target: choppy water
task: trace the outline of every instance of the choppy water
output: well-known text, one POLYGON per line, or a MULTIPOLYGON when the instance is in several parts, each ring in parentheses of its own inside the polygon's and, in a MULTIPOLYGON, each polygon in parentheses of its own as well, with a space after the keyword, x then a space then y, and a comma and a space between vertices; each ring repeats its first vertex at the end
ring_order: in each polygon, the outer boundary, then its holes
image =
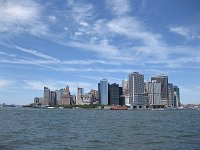
POLYGON ((142 150, 149 149, 175 149, 173 150, 182 149, 200 149, 200 110, 178 110, 156 111, 121 111, 77 109, 38 109, 16 108, 0 108, 0 150, 9 149, 32 149, 36 150, 43 149, 53 150, 58 149, 58 150, 67 149, 82 149, 80 150, 89 149, 117 149, 121 150, 136 149, 142 150))

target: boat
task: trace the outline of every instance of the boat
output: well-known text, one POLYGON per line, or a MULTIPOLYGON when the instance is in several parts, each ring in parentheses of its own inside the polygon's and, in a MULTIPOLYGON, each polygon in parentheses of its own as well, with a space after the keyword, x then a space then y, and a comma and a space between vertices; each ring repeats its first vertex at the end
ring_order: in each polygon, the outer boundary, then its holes
POLYGON ((114 105, 109 109, 112 110, 128 110, 128 107, 126 106, 116 105, 115 107, 114 105))

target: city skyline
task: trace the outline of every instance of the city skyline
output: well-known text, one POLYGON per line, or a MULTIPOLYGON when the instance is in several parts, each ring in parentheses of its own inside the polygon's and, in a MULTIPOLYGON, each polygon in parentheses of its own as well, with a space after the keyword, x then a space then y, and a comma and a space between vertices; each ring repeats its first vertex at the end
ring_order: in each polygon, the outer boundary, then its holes
POLYGON ((181 103, 200 103, 199 97, 200 83, 198 79, 200 72, 199 66, 200 62, 200 19, 200 2, 196 0, 155 1, 117 0, 112 1, 108 0, 97 1, 87 0, 68 1, 61 0, 57 2, 54 1, 26 0, 17 1, 13 0, 6 1, 0 1, 0 89, 0 103, 15 104, 24 104, 31 103, 34 97, 38 95, 43 95, 43 89, 45 86, 53 90, 59 89, 68 85, 71 92, 75 94, 78 87, 84 87, 85 91, 92 89, 97 89, 97 83, 102 79, 106 79, 111 83, 121 83, 123 79, 128 79, 128 73, 133 72, 139 72, 144 74, 144 81, 150 81, 152 76, 166 74, 169 78, 169 82, 180 87, 181 103))

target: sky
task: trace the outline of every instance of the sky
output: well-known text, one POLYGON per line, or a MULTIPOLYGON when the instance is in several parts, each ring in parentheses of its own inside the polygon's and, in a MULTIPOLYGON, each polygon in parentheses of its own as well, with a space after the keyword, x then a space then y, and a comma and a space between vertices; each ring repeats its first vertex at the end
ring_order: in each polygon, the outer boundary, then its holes
POLYGON ((149 81, 152 76, 163 74, 168 75, 169 82, 180 87, 181 103, 185 104, 190 103, 200 103, 200 14, 200 0, 194 0, 120 0, 55 0, 44 1, 42 0, 0 0, 0 103, 15 104, 28 104, 33 102, 34 96, 43 97, 43 87, 46 86, 53 90, 64 88, 69 85, 71 93, 75 95, 77 87, 83 87, 85 92, 91 89, 97 89, 97 85, 101 79, 106 78, 111 83, 115 82, 121 85, 122 80, 128 78, 128 74, 132 72, 138 72, 144 75, 145 81, 149 81))

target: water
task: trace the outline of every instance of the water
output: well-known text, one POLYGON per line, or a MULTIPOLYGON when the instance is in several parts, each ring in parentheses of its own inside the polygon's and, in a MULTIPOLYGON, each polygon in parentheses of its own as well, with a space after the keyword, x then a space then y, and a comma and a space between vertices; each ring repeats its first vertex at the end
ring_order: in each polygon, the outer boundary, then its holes
POLYGON ((40 149, 57 150, 74 150, 79 149, 83 150, 92 149, 108 150, 107 149, 123 150, 142 149, 140 150, 151 149, 153 150, 158 149, 172 149, 176 150, 181 149, 200 149, 200 110, 178 110, 156 111, 123 111, 76 109, 39 109, 17 108, 0 108, 0 150, 9 149, 31 149, 36 150, 40 149))

